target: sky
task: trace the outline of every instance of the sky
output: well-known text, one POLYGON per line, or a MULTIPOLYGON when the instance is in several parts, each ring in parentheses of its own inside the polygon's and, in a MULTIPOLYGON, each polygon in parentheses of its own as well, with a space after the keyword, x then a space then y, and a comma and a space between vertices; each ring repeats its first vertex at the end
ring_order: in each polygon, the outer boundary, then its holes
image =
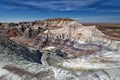
POLYGON ((50 18, 71 18, 76 20, 80 22, 95 23, 93 22, 104 23, 120 23, 120 0, 0 0, 0 22, 16 22, 27 21, 42 20, 50 18))

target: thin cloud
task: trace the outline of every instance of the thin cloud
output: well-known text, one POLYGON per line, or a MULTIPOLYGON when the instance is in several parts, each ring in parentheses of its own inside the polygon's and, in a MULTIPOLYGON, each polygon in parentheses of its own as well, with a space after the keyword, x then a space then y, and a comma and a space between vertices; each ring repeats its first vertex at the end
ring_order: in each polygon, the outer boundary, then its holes
POLYGON ((1 8, 6 9, 28 9, 28 7, 24 7, 12 6, 0 6, 1 8))
POLYGON ((104 8, 106 9, 102 8, 103 9, 97 9, 98 14, 99 12, 102 13, 100 12, 105 13, 117 13, 115 12, 119 13, 120 12, 120 8, 116 9, 117 8, 104 8))
POLYGON ((87 9, 92 10, 94 9, 92 8, 85 8, 85 7, 95 3, 99 0, 82 0, 80 1, 26 1, 28 2, 24 1, 23 2, 17 1, 13 1, 16 3, 17 3, 28 6, 32 6, 37 8, 46 9, 55 10, 64 11, 77 10, 75 11, 82 10, 89 10, 87 9))
POLYGON ((17 5, 15 4, 14 6, 14 3, 7 1, 9 2, 5 1, 6 2, 2 1, 0 3, 0 8, 3 9, 28 9, 28 7, 23 5, 17 5))
POLYGON ((52 1, 46 1, 40 0, 42 1, 36 0, 27 0, 29 1, 21 0, 13 0, 7 1, 7 0, 5 1, 10 3, 9 4, 8 6, 7 4, 2 6, 1 8, 8 9, 29 9, 27 8, 32 9, 30 8, 35 9, 33 8, 38 9, 46 9, 52 11, 90 11, 103 12, 120 12, 120 11, 119 11, 120 7, 119 3, 120 1, 116 1, 112 0, 111 1, 101 0, 84 0, 68 1, 66 0, 62 1, 64 0, 60 1, 54 1, 56 0, 52 1), (14 4, 19 4, 17 5, 12 5, 14 4))

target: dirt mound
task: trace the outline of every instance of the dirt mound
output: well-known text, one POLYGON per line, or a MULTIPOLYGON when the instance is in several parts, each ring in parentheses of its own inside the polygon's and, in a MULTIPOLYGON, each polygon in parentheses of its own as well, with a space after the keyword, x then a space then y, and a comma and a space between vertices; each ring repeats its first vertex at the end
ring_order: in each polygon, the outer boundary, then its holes
POLYGON ((21 36, 23 35, 19 32, 17 32, 19 31, 15 28, 8 30, 7 35, 7 37, 10 37, 8 38, 13 37, 21 36))

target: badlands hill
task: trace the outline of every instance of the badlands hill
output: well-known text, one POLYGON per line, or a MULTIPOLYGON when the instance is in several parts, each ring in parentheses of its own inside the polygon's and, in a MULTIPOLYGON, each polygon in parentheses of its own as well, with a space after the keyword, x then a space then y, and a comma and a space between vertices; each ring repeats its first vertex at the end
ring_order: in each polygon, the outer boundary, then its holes
MULTIPOLYGON (((3 80, 8 80, 13 79, 18 80, 118 80, 120 79, 118 71, 120 71, 120 42, 120 38, 117 36, 109 35, 108 33, 104 33, 104 31, 109 31, 104 29, 109 26, 103 27, 101 27, 95 24, 94 25, 82 24, 74 20, 67 18, 56 18, 54 19, 50 19, 39 21, 22 22, 16 23, 0 23, 0 54, 0 71, 5 72, 2 74, 0 74, 0 79, 3 80)), ((114 29, 112 26, 111 30, 114 29)))
POLYGON ((85 26, 82 24, 78 22, 68 18, 56 18, 54 19, 49 19, 41 21, 26 22, 14 23, 6 23, 1 24, 1 29, 0 33, 5 36, 16 42, 26 46, 27 47, 31 47, 36 49, 41 50, 45 47, 53 46, 64 51, 65 52, 72 55, 74 57, 79 57, 85 55, 97 54, 97 52, 101 51, 103 47, 106 50, 119 50, 119 37, 117 38, 115 38, 111 36, 104 34, 103 31, 101 31, 94 25, 85 26), (86 48, 83 48, 85 47, 86 45, 86 48), (82 47, 83 45, 84 47, 82 47))
POLYGON ((84 23, 82 24, 88 26, 93 25, 97 25, 95 26, 105 34, 111 36, 115 38, 118 38, 119 40, 120 36, 120 24, 118 23, 84 23))
MULTIPOLYGON (((47 27, 52 27, 49 29, 53 28, 51 29, 55 28, 53 29, 58 28, 68 25, 67 24, 67 23, 76 22, 80 24, 80 23, 72 19, 68 18, 54 18, 52 19, 41 20, 35 21, 26 22, 12 23, 0 23, 0 29, 3 30, 1 29, 6 29, 10 27, 12 28, 18 26, 22 26, 27 28, 29 26, 35 26, 33 27, 38 28, 38 26, 43 27, 43 28, 47 26, 45 25, 50 25, 47 27)), ((93 26, 94 25, 98 30, 103 31, 101 32, 113 38, 114 39, 118 39, 119 41, 120 35, 119 37, 120 33, 119 29, 120 31, 119 27, 120 29, 120 24, 111 24, 105 23, 107 24, 103 23, 99 24, 101 23, 97 24, 99 23, 82 23, 82 25, 87 26, 93 26)), ((14 37, 16 35, 14 34, 13 34, 14 37)), ((14 30, 12 31, 15 33, 14 30)))

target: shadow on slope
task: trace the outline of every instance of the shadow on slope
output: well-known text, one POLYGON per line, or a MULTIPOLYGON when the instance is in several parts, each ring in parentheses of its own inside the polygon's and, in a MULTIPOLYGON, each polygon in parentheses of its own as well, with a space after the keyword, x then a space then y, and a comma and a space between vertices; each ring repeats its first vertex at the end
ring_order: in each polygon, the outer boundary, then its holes
POLYGON ((32 62, 41 63, 40 59, 41 60, 42 53, 38 50, 31 51, 27 48, 9 39, 3 36, 0 36, 0 54, 4 54, 6 57, 7 58, 14 60, 15 57, 18 61, 21 60, 27 60, 32 62))

